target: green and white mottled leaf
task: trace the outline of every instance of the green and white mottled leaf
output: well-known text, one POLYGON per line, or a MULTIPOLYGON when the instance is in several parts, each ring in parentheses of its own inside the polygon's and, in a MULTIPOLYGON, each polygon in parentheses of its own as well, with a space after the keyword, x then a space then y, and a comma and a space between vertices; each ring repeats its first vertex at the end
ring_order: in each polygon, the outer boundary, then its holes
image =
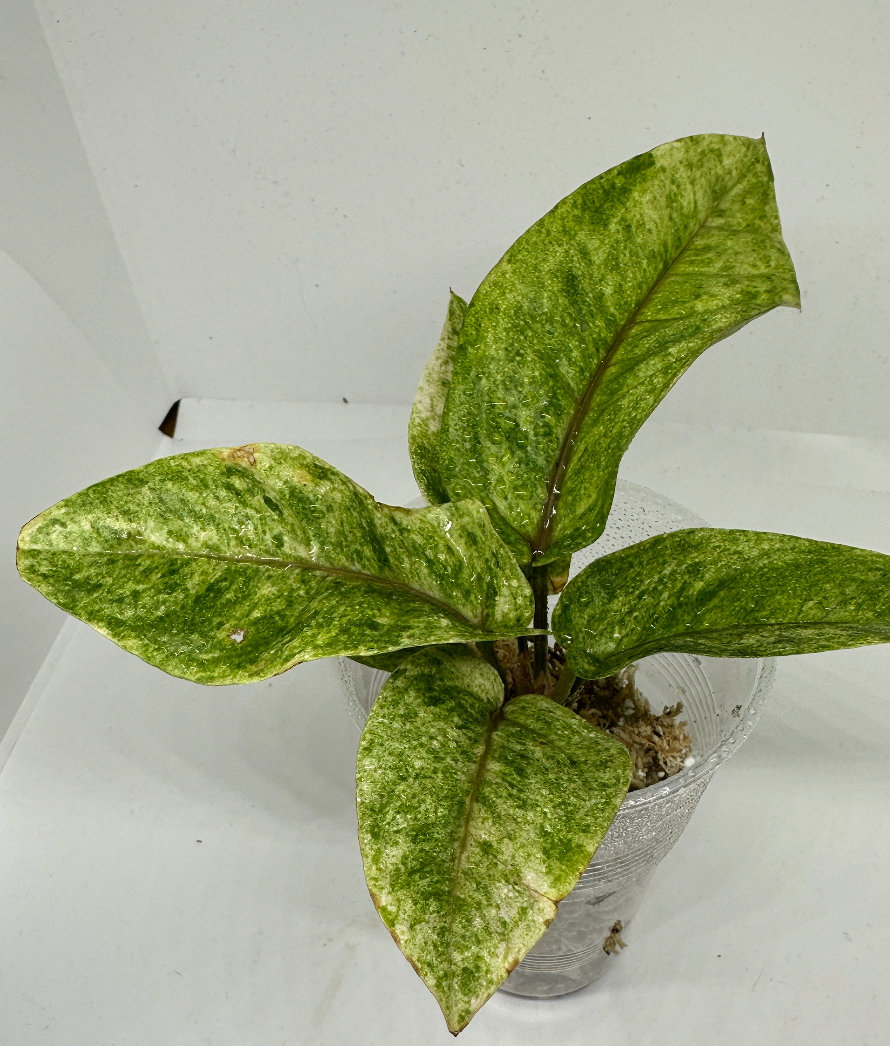
POLYGON ((625 746, 549 699, 535 694, 504 701, 504 688, 495 670, 463 648, 439 649, 417 653, 391 676, 378 697, 363 733, 358 756, 357 799, 360 841, 368 885, 378 911, 399 946, 436 997, 452 1033, 460 1031, 544 932, 556 913, 557 903, 571 890, 599 844, 622 801, 630 780, 630 760, 625 746))
POLYGON ((425 647, 407 647, 397 650, 375 655, 353 656, 352 659, 371 668, 391 673, 409 658, 425 647))
POLYGON ((596 560, 568 584, 553 615, 553 631, 566 650, 569 664, 581 676, 594 679, 614 672, 632 661, 663 650, 729 657, 762 657, 804 653, 890 642, 890 556, 867 550, 779 534, 709 528, 684 530, 660 535, 596 560))
POLYGON ((514 558, 498 538, 482 506, 474 501, 416 510, 386 507, 336 469, 298 447, 259 444, 232 449, 211 450, 162 459, 92 486, 50 508, 21 530, 18 561, 22 577, 62 608, 92 625, 125 649, 172 674, 208 684, 240 683, 266 678, 305 660, 337 655, 373 655, 405 647, 510 636, 522 631, 532 614, 532 593, 514 558))
POLYGON ((486 505, 498 531, 522 562, 548 563, 591 543, 602 533, 611 503, 620 459, 637 430, 686 369, 706 348, 779 305, 800 306, 793 265, 782 238, 769 161, 763 140, 705 134, 662 145, 595 178, 560 202, 509 249, 472 297, 459 338, 439 442, 441 474, 452 500, 475 496, 486 505))
POLYGON ((451 380, 454 356, 467 308, 467 302, 451 291, 448 312, 438 343, 424 370, 413 405, 408 430, 409 449, 416 481, 429 504, 442 504, 452 500, 441 480, 439 462, 439 437, 442 421, 442 414, 451 380))

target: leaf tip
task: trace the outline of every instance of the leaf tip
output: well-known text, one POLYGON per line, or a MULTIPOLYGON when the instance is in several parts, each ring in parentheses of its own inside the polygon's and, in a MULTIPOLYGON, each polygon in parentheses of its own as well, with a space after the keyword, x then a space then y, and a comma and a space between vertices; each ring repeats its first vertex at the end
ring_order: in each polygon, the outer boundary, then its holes
POLYGON ((473 1010, 468 1016, 460 1015, 456 1013, 450 1014, 439 999, 440 1004, 446 1023, 447 1028, 452 1036, 456 1037, 469 1025, 479 1008, 473 1010))

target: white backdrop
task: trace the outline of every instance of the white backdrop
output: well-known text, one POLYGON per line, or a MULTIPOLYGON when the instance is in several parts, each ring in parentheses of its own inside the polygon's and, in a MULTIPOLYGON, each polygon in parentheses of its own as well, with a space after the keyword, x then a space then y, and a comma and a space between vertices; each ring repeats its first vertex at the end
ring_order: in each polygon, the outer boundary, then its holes
POLYGON ((63 622, 65 616, 17 577, 14 550, 19 527, 51 503, 109 474, 144 462, 159 442, 156 427, 171 398, 45 40, 31 0, 5 0, 0 6, 0 347, 0 441, 2 445, 0 529, 0 738, 4 733, 63 622))
MULTIPOLYGON (((582 181, 654 144, 703 130, 767 136, 787 239, 803 286, 803 313, 780 310, 708 352, 661 407, 627 457, 625 475, 666 491, 717 524, 777 529, 890 550, 888 209, 888 11, 882 3, 549 0, 545 4, 331 0, 6 0, 0 7, 0 434, 3 440, 0 733, 64 616, 12 575, 14 533, 31 515, 83 485, 152 456, 161 414, 173 398, 190 396, 180 436, 226 444, 236 421, 302 437, 308 419, 315 448, 387 498, 413 492, 401 435, 405 410, 355 404, 408 404, 442 321, 449 286, 467 297, 515 236, 582 181), (342 399, 351 404, 310 410, 267 403, 342 399), (376 441, 338 422, 373 417, 376 441)), ((356 737, 339 704, 332 663, 311 665, 252 688, 201 688, 158 673, 71 621, 32 690, 33 719, 0 742, 0 760, 16 745, 0 781, 0 1041, 21 1046, 302 1042, 409 1043, 448 1039, 428 998, 372 913, 355 855, 351 784, 356 737)), ((641 1043, 656 1025, 665 1043, 874 1041, 887 1026, 887 839, 881 820, 887 778, 880 745, 889 647, 784 660, 782 689, 744 752, 718 777, 651 896, 647 926, 611 987, 540 1008, 499 996, 466 1034, 470 1043, 539 1041, 641 1043)))
POLYGON ((36 6, 160 360, 175 394, 229 398, 409 402, 444 315, 448 286, 467 297, 510 242, 561 197, 598 172, 658 143, 692 133, 718 131, 768 138, 786 236, 800 276, 804 312, 779 311, 709 352, 658 412, 680 421, 714 411, 723 423, 875 436, 890 436, 885 400, 890 381, 886 333, 890 311, 887 171, 890 149, 887 7, 879 2, 754 1, 744 5, 685 0, 670 4, 566 0, 527 2, 380 3, 355 0, 155 0, 150 4, 122 4, 117 0, 36 0, 36 6))

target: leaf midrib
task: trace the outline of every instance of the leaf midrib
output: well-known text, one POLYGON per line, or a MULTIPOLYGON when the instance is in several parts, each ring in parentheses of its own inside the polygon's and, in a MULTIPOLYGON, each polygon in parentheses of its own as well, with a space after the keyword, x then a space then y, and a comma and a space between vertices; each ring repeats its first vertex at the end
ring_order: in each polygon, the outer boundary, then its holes
POLYGON ((173 551, 160 549, 138 549, 114 551, 108 550, 73 551, 64 549, 43 549, 31 547, 22 550, 47 554, 76 554, 79 558, 89 556, 154 556, 172 558, 198 559, 281 569, 297 569, 329 575, 360 583, 368 583, 395 589, 439 608, 463 624, 482 632, 489 631, 481 623, 467 616, 447 602, 425 591, 398 581, 348 568, 333 567, 311 561, 283 559, 275 557, 241 556, 233 554, 206 552, 173 551))
POLYGON ((744 177, 744 170, 714 203, 675 256, 670 260, 620 329, 592 375, 572 414, 548 483, 547 494, 540 515, 537 531, 529 543, 533 562, 549 550, 553 540, 553 522, 556 516, 562 486, 569 467, 578 435, 591 406, 593 397, 618 351, 637 322, 640 315, 675 266, 723 203, 744 177))
MULTIPOLYGON (((714 628, 689 630, 685 632, 670 634, 652 641, 658 644, 658 650, 670 650, 665 644, 675 640, 683 640, 700 636, 718 636, 728 633, 736 633, 746 630, 790 630, 816 627, 867 630, 875 630, 879 627, 890 632, 890 620, 880 624, 845 621, 809 621, 769 622, 728 625, 714 628)), ((649 655, 644 651, 655 652, 651 648, 653 643, 645 643, 617 650, 616 654, 622 658, 629 657, 633 660, 649 655)), ((613 659, 615 655, 611 655, 609 660, 613 659)))
MULTIPOLYGON (((466 805, 460 840, 459 840, 449 896, 449 912, 446 927, 446 935, 449 942, 449 960, 452 970, 454 966, 454 954, 451 942, 456 898, 466 856, 476 800, 489 766, 494 737, 505 718, 506 701, 490 716, 482 751, 479 756, 466 805)), ((525 882, 511 884, 517 889, 524 890, 533 896, 554 904, 553 898, 535 889, 525 882)))
MULTIPOLYGON (((478 759, 466 805, 460 839, 459 839, 449 895, 449 909, 446 927, 446 935, 449 949, 448 953, 450 968, 454 969, 453 925, 458 888, 468 847, 470 827, 477 796, 490 760, 493 738, 504 717, 504 703, 490 715, 483 748, 478 759)), ((452 997, 452 1011, 455 1004, 452 997)))

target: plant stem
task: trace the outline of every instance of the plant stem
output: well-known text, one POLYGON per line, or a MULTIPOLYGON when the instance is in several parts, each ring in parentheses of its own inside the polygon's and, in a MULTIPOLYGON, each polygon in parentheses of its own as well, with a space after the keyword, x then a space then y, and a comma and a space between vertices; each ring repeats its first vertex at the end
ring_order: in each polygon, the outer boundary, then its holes
MULTIPOLYGON (((533 591, 535 604, 533 624, 536 629, 548 629, 549 625, 548 616, 548 565, 536 566, 531 567, 531 586, 533 591)), ((547 658, 549 642, 547 635, 534 636, 534 676, 536 680, 542 676, 547 668, 547 658)))
POLYGON ((554 701, 560 704, 564 705, 568 704, 571 695, 571 691, 573 684, 577 678, 576 673, 564 663, 558 681, 551 696, 554 701))
POLYGON ((493 642, 484 642, 480 641, 475 644, 486 661, 495 668, 505 686, 507 685, 507 678, 503 668, 501 665, 496 653, 493 642))

